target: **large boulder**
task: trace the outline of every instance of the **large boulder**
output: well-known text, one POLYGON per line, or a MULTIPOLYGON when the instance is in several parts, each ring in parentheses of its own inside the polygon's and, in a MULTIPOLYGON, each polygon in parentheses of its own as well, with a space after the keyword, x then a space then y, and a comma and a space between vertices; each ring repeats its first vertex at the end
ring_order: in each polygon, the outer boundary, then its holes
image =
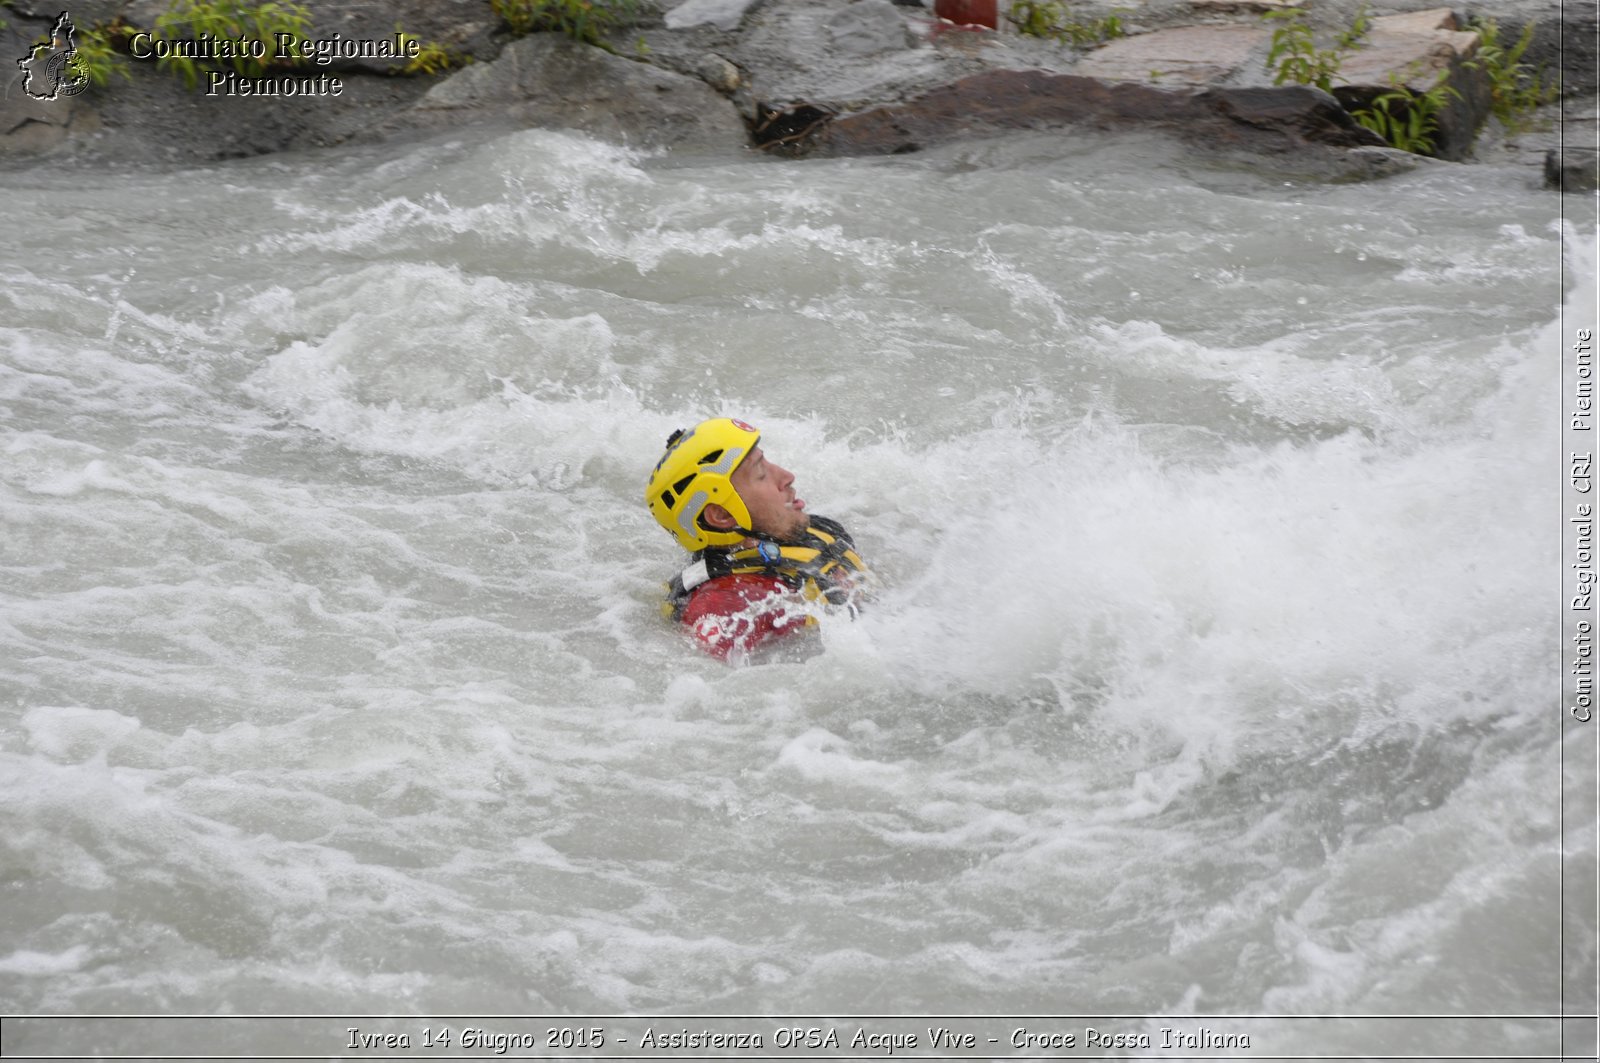
MULTIPOLYGON (((1264 61, 1274 26, 1259 19, 1263 11, 1312 6, 1308 0, 1142 0, 1133 11, 1118 0, 1074 0, 1073 14, 1086 18, 1117 12, 1131 36, 1088 52, 1017 33, 1009 24, 975 33, 939 23, 919 0, 652 0, 600 49, 544 32, 511 44, 487 0, 308 0, 314 37, 383 38, 399 28, 477 62, 446 77, 401 77, 403 60, 346 58, 303 72, 343 77, 339 96, 284 98, 196 94, 149 63, 132 64, 132 78, 67 100, 33 101, 14 91, 0 100, 0 156, 66 151, 128 159, 207 159, 379 139, 476 123, 570 128, 637 145, 730 152, 754 141, 772 150, 847 153, 905 151, 943 140, 1014 129, 1086 127, 1166 130, 1197 144, 1257 153, 1306 152, 1314 174, 1333 156, 1361 157, 1369 175, 1392 169, 1396 161, 1326 95, 1308 87, 1273 86, 1264 61)), ((1446 80, 1459 95, 1440 118, 1437 154, 1456 159, 1468 153, 1486 108, 1486 84, 1471 62, 1475 38, 1428 0, 1388 0, 1362 46, 1346 53, 1334 90, 1347 109, 1365 106, 1398 83, 1423 92, 1446 80)), ((1493 11, 1509 44, 1526 21, 1539 24, 1528 62, 1566 63, 1568 106, 1593 98, 1594 12, 1571 12, 1557 0, 1505 0, 1493 11), (1569 32, 1564 57, 1553 50, 1562 26, 1569 32)), ((0 45, 16 57, 60 14, 50 0, 8 0, 0 26, 0 45)), ((169 0, 78 0, 71 12, 82 28, 114 19, 148 28, 169 0)), ((1324 45, 1336 29, 1349 26, 1367 0, 1316 0, 1308 14, 1324 45)), ((1571 118, 1563 108, 1560 141, 1593 143, 1593 110, 1571 118)), ((1586 179, 1582 160, 1574 167, 1558 161, 1555 180, 1571 188, 1586 179)), ((1525 154, 1540 164, 1548 147, 1529 136, 1525 154)))
POLYGON ((1346 55, 1339 69, 1341 83, 1333 92, 1350 111, 1371 107, 1376 99, 1401 88, 1419 95, 1441 86, 1449 88, 1448 102, 1436 116, 1433 155, 1458 161, 1470 154, 1478 130, 1489 114, 1489 90, 1486 75, 1471 61, 1479 44, 1478 34, 1461 29, 1455 14, 1448 7, 1375 18, 1360 47, 1346 55))
POLYGON ((1380 137, 1356 124, 1328 94, 1307 87, 1253 88, 1163 86, 1032 71, 994 71, 963 78, 906 102, 873 108, 832 120, 813 134, 812 143, 819 152, 844 155, 902 153, 960 137, 1007 130, 1082 127, 1098 129, 1151 128, 1165 129, 1188 141, 1222 149, 1277 153, 1318 145, 1339 148, 1383 145, 1380 137))
POLYGON ((1501 42, 1509 47, 1518 40, 1525 27, 1531 24, 1534 28, 1530 45, 1522 57, 1523 61, 1550 81, 1559 81, 1565 98, 1593 99, 1600 89, 1600 12, 1594 4, 1565 3, 1561 0, 1520 0, 1510 6, 1497 3, 1470 6, 1469 12, 1499 21, 1501 42))
POLYGON ((469 66, 434 86, 418 101, 404 122, 422 128, 438 128, 476 119, 539 127, 575 129, 612 140, 645 147, 680 147, 690 150, 725 151, 746 143, 746 130, 733 105, 701 80, 630 59, 553 34, 538 34, 510 43, 494 62, 469 66))
MULTIPOLYGON (((1372 107, 1377 97, 1401 90, 1422 94, 1442 85, 1449 87, 1448 102, 1436 117, 1435 154, 1446 159, 1461 159, 1470 152, 1476 132, 1489 112, 1487 78, 1471 61, 1478 44, 1478 34, 1461 29, 1455 15, 1447 8, 1375 17, 1357 46, 1341 53, 1332 94, 1350 111, 1372 107)), ((1272 40, 1272 30, 1257 19, 1247 23, 1210 23, 1162 29, 1113 41, 1091 52, 1072 72, 1101 79, 1222 86, 1264 86, 1272 79, 1266 63, 1272 40)))
POLYGON ((1563 192, 1592 194, 1600 189, 1600 157, 1594 149, 1583 147, 1565 147, 1550 150, 1546 155, 1544 169, 1546 187, 1563 192))
POLYGON ((1258 24, 1205 24, 1173 28, 1113 40, 1087 55, 1072 72, 1100 79, 1146 81, 1156 84, 1206 84, 1223 82, 1238 76, 1251 61, 1260 66, 1270 40, 1270 31, 1258 24))
POLYGON ((683 29, 701 25, 711 25, 725 31, 736 30, 748 11, 762 0, 685 0, 665 13, 665 25, 671 29, 683 29))
POLYGON ((46 153, 63 145, 69 135, 93 131, 100 128, 99 114, 80 97, 40 100, 32 99, 19 91, 0 100, 0 158, 11 155, 26 156, 46 153))
MULTIPOLYGON (((403 112, 425 91, 431 79, 403 77, 404 59, 346 58, 273 73, 298 80, 339 79, 339 94, 207 93, 205 84, 194 90, 150 60, 117 59, 120 72, 104 87, 95 86, 69 98, 36 101, 23 91, 17 78, 6 78, 13 88, 0 96, 0 158, 69 154, 134 163, 227 158, 377 139, 393 114, 403 112)), ((311 38, 318 40, 392 40, 397 29, 451 49, 457 56, 494 55, 501 45, 492 39, 496 20, 483 0, 401 0, 380 6, 336 0, 309 0, 311 38)), ((0 14, 0 45, 9 67, 42 35, 47 35, 64 4, 32 0, 14 0, 0 14)), ((169 6, 166 0, 73 0, 71 14, 78 38, 93 28, 114 23, 150 31, 169 6)))

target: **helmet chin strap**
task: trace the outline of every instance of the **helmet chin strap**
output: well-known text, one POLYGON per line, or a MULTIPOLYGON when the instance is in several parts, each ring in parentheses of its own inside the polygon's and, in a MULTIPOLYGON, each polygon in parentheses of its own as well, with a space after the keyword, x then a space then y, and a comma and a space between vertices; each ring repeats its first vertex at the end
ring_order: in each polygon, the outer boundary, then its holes
MULTIPOLYGON (((772 534, 743 527, 736 521, 732 521, 729 527, 724 529, 717 528, 713 525, 707 525, 718 531, 733 532, 758 541, 768 542, 777 545, 794 545, 802 541, 797 538, 786 539, 772 534)), ((729 513, 730 520, 733 515, 729 513)), ((809 520, 805 526, 809 526, 809 520)))
POLYGON ((728 513, 730 524, 727 528, 718 528, 702 515, 701 520, 704 527, 719 532, 733 532, 749 538, 781 545, 785 544, 784 540, 770 534, 743 527, 737 521, 732 519, 732 515, 725 507, 721 507, 724 513, 728 513))
MULTIPOLYGON (((707 530, 722 533, 734 533, 761 541, 766 541, 781 544, 782 540, 768 534, 743 527, 737 521, 733 521, 728 527, 718 527, 707 520, 702 515, 701 526, 707 530)), ((722 549, 731 549, 735 548, 730 546, 722 549)))

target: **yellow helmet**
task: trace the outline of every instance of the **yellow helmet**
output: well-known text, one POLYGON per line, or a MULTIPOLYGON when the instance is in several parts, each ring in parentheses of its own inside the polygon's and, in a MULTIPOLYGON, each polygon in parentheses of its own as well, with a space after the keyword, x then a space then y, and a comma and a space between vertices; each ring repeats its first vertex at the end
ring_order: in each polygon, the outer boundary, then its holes
POLYGON ((737 545, 746 537, 751 520, 749 510, 730 480, 738 465, 758 446, 760 431, 739 420, 720 418, 704 421, 686 432, 681 429, 668 438, 666 451, 651 474, 644 498, 654 518, 690 552, 712 547, 737 545), (707 527, 701 519, 707 505, 714 503, 723 507, 734 517, 735 529, 723 531, 707 527))

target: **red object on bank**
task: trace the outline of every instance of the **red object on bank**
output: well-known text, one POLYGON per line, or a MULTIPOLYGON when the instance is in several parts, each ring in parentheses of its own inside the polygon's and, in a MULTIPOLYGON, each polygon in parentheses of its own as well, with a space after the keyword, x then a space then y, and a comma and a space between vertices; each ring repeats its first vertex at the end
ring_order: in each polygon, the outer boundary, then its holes
POLYGON ((938 17, 960 25, 976 25, 994 29, 998 29, 998 0, 935 0, 934 13, 938 17))

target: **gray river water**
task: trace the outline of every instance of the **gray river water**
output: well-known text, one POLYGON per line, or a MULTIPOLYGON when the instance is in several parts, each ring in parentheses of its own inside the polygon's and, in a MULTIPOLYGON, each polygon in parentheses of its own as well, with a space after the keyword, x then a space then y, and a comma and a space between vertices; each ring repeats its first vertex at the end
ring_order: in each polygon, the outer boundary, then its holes
MULTIPOLYGON (((1162 141, 1025 136, 882 160, 798 161, 656 158, 565 133, 530 131, 158 172, 0 174, 7 282, 0 291, 0 1001, 8 1013, 1497 1014, 1554 1014, 1563 979, 1592 979, 1593 952, 1560 950, 1560 711, 1554 700, 1559 310, 1593 312, 1595 228, 1506 167, 1438 165, 1373 184, 1329 185, 1185 159, 1162 141), (643 481, 670 429, 719 414, 753 421, 814 511, 845 521, 880 576, 878 601, 855 622, 825 618, 822 653, 804 661, 731 668, 702 655, 658 615, 660 587, 682 556, 642 506, 643 481)), ((1334 1051, 1342 1044, 1285 1020, 1264 1027, 1284 1054, 1334 1051)), ((1523 1044, 1529 1025, 1507 1017, 1475 1028, 1485 1051, 1523 1044)), ((1571 858, 1593 864, 1593 822, 1567 821, 1571 858)))

